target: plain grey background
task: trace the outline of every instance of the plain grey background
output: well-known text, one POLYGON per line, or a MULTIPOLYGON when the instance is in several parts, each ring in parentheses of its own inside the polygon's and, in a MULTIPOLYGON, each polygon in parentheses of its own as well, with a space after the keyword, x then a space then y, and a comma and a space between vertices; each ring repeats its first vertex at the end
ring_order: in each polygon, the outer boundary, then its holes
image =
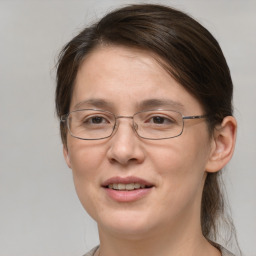
MULTIPOLYGON (((0 256, 79 256, 98 243, 96 225, 85 212, 77 199, 73 185, 71 171, 66 167, 62 154, 62 145, 59 137, 58 122, 54 112, 55 69, 54 67, 57 55, 63 45, 83 28, 114 8, 130 3, 136 3, 140 1, 88 0, 58 0, 46 1, 12 0, 6 1, 0 0, 0 197, 0 256)), ((239 124, 237 147, 233 158, 225 171, 225 181, 240 244, 245 256, 256 256, 256 126, 256 1, 244 0, 218 0, 214 1, 198 0, 143 1, 145 3, 162 3, 178 8, 189 13, 210 30, 220 43, 230 67, 235 88, 234 95, 235 115, 239 124)))

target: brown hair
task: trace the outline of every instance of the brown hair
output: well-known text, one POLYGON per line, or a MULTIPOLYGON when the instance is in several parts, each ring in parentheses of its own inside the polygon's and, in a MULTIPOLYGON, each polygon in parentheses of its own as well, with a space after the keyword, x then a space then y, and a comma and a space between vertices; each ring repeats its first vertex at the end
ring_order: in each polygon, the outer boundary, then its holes
MULTIPOLYGON (((232 99, 233 87, 229 69, 221 49, 217 41, 205 28, 192 18, 186 14, 172 8, 163 6, 146 4, 147 5, 132 5, 114 11, 108 14, 95 24, 85 29, 69 42, 63 49, 59 57, 57 72, 56 107, 58 117, 69 112, 70 105, 74 84, 78 70, 82 62, 90 52, 100 45, 120 45, 142 49, 154 54, 158 59, 161 65, 187 90, 198 99, 204 108, 205 112, 209 115, 208 120, 210 135, 217 123, 221 123, 224 117, 232 114, 232 99)), ((219 172, 208 174, 206 179, 202 197, 201 216, 201 223, 203 235, 208 239, 216 239, 218 218, 222 216, 224 207, 223 198, 219 185, 219 172)), ((61 136, 65 146, 66 142, 67 131, 65 125, 61 122, 61 136)))

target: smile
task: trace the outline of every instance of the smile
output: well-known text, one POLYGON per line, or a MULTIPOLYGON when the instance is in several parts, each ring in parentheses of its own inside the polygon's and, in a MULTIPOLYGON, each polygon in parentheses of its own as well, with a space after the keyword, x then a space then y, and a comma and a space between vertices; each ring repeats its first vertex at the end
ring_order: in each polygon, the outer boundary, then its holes
POLYGON ((113 177, 107 180, 100 185, 103 187, 106 194, 110 199, 120 203, 123 202, 133 202, 139 200, 148 196, 151 194, 155 185, 150 182, 140 178, 138 177, 131 176, 127 177, 113 177))
POLYGON ((125 190, 128 191, 139 189, 149 188, 151 186, 146 186, 145 184, 133 183, 126 184, 120 183, 112 183, 114 184, 109 184, 107 187, 110 189, 125 191, 125 190))

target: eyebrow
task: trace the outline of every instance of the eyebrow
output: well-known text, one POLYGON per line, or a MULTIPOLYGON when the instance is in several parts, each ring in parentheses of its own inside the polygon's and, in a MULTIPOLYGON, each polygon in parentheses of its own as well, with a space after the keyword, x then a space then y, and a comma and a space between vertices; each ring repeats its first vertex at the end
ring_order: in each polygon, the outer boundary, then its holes
POLYGON ((154 98, 156 99, 151 99, 145 100, 139 103, 140 109, 158 108, 168 108, 171 110, 184 110, 184 106, 182 103, 168 99, 160 99, 154 98))
POLYGON ((100 98, 96 98, 94 99, 90 99, 82 101, 78 103, 73 107, 76 109, 78 109, 82 107, 87 105, 87 106, 99 108, 113 108, 113 104, 112 103, 100 98))
MULTIPOLYGON (((171 100, 172 99, 164 99, 152 98, 154 99, 149 99, 139 102, 138 106, 139 110, 151 109, 160 108, 167 108, 171 110, 177 110, 181 111, 184 110, 184 105, 179 102, 171 100)), ((91 98, 93 99, 88 99, 80 102, 75 105, 74 107, 75 109, 79 109, 85 107, 95 107, 101 109, 114 109, 114 104, 110 102, 100 98, 91 98)))

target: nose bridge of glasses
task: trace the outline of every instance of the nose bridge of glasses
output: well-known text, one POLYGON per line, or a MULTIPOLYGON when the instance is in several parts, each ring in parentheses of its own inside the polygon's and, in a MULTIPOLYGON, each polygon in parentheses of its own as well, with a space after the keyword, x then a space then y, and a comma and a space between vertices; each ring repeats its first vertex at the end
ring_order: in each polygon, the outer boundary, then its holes
MULTIPOLYGON (((134 116, 125 116, 121 115, 123 116, 116 116, 116 120, 121 119, 129 119, 133 121, 132 124, 133 129, 136 131, 138 127, 137 123, 135 123, 134 118, 134 116)), ((116 126, 115 128, 117 128, 116 126)))
POLYGON ((133 116, 116 116, 116 119, 125 119, 123 118, 133 119, 133 116))

